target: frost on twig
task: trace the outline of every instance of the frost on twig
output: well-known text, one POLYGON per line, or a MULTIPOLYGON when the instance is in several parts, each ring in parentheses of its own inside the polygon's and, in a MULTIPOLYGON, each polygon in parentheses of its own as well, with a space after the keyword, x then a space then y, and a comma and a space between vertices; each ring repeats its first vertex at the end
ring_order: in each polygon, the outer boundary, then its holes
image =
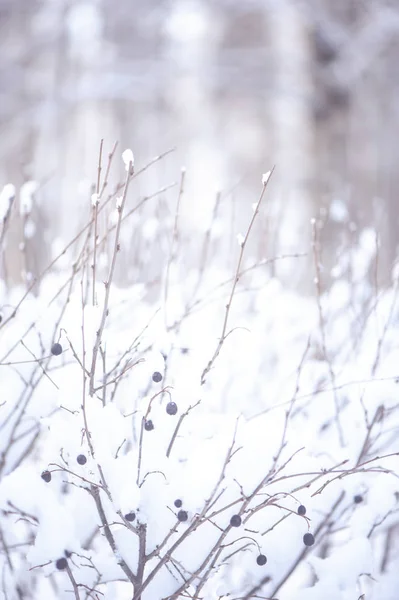
POLYGON ((132 150, 128 149, 126 149, 122 154, 122 159, 124 163, 125 167, 125 170, 130 173, 131 176, 133 174, 134 164, 134 156, 132 150))

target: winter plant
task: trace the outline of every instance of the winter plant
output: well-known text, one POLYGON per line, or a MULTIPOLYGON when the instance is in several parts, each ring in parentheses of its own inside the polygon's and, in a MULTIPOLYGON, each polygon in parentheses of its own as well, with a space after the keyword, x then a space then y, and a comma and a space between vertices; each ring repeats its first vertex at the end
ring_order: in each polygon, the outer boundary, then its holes
POLYGON ((172 219, 156 241, 164 244, 162 274, 155 282, 116 283, 118 263, 125 260, 130 221, 171 186, 139 199, 133 182, 163 155, 136 171, 132 151, 124 151, 125 180, 110 191, 110 176, 117 152, 116 144, 103 166, 102 149, 87 222, 38 275, 25 273, 23 285, 8 285, 6 251, 12 220, 20 220, 31 238, 35 237, 32 213, 38 187, 32 183, 17 195, 12 185, 5 185, 0 202, 2 259, 0 345, 0 597, 5 600, 46 599, 180 600, 184 599, 395 600, 399 589, 398 558, 398 455, 398 271, 394 264, 391 287, 381 290, 370 275, 379 257, 373 232, 363 231, 356 246, 338 256, 334 283, 324 292, 321 247, 322 220, 315 218, 297 255, 251 259, 249 242, 267 200, 271 172, 262 176, 258 201, 249 212, 246 232, 237 236, 234 271, 227 272, 211 257, 217 250, 216 221, 223 212, 223 196, 218 195, 208 229, 204 232, 197 269, 185 271, 179 221, 186 173, 182 172, 172 219), (272 262, 287 260, 294 269, 303 258, 302 249, 314 265, 315 295, 307 299, 284 289, 269 273, 272 262))

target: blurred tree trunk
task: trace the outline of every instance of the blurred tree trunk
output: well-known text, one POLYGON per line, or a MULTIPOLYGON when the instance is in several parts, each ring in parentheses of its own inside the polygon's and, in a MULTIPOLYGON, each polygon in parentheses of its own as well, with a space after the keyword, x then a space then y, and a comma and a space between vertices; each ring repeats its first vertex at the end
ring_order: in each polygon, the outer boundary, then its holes
POLYGON ((330 273, 343 249, 357 244, 364 228, 373 228, 378 242, 378 255, 370 267, 370 277, 374 283, 385 285, 390 283, 392 263, 396 256, 399 238, 399 222, 396 210, 399 178, 393 164, 399 160, 398 146, 395 142, 399 134, 398 101, 399 88, 397 79, 393 77, 399 57, 398 35, 399 31, 399 14, 397 9, 379 1, 366 9, 361 3, 341 1, 323 4, 322 19, 313 30, 314 74, 316 85, 314 108, 318 194, 320 198, 321 215, 326 224, 323 233, 323 262, 326 274, 325 283, 330 283, 330 273), (338 202, 343 209, 341 218, 336 219, 330 205, 338 202))
MULTIPOLYGON (((6 3, 0 7, 1 21, 0 51, 2 76, 0 84, 1 101, 0 116, 1 144, 0 149, 0 186, 11 182, 16 188, 16 195, 9 229, 6 237, 5 256, 4 262, 7 266, 6 278, 9 285, 29 283, 30 278, 38 275, 45 250, 44 244, 35 244, 34 239, 25 239, 23 222, 19 214, 19 192, 24 182, 34 177, 34 160, 37 137, 38 103, 34 77, 37 67, 37 41, 31 25, 39 6, 37 1, 18 0, 12 3, 6 3)), ((38 236, 43 223, 43 215, 39 207, 34 206, 32 211, 38 236)))
MULTIPOLYGON (((274 234, 277 253, 294 253, 300 251, 307 251, 310 246, 311 236, 310 222, 315 213, 314 192, 314 132, 311 114, 312 82, 312 64, 309 40, 309 32, 304 13, 299 4, 293 0, 281 0, 274 8, 271 17, 270 29, 272 49, 274 60, 274 92, 272 105, 273 141, 273 161, 276 167, 273 189, 275 196, 275 207, 274 234)), ((292 264, 282 262, 276 263, 276 275, 288 285, 306 292, 312 289, 312 257, 305 263, 301 261, 299 269, 292 269, 292 264)))

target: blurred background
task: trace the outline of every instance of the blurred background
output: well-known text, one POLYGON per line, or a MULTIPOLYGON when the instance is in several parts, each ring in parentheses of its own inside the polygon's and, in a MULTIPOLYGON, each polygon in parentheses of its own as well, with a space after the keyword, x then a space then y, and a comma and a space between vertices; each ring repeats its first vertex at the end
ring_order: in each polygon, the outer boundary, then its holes
MULTIPOLYGON (((211 226, 215 261, 230 267, 238 250, 238 242, 220 242, 224 229, 235 235, 244 233, 261 189, 261 174, 276 166, 249 253, 256 261, 282 253, 311 252, 311 218, 318 218, 323 286, 339 274, 336 267, 340 252, 357 244, 364 229, 372 233, 366 239, 378 249, 374 275, 382 285, 389 283, 399 240, 399 2, 391 0, 0 0, 0 187, 12 182, 18 191, 30 179, 38 182, 32 216, 36 224, 29 235, 16 218, 7 239, 7 282, 18 283, 25 275, 20 239, 30 246, 25 255, 30 273, 37 274, 89 217, 91 186, 96 180, 100 140, 104 138, 104 162, 116 139, 119 143, 112 174, 120 181, 125 170, 119 154, 126 148, 133 149, 137 168, 173 146, 176 150, 133 182, 136 199, 180 179, 181 166, 187 169, 179 224, 182 243, 188 243, 184 266, 189 269, 197 260, 201 237, 211 226), (214 209, 218 190, 222 191, 220 204, 214 209)), ((139 219, 130 223, 128 256, 122 266, 124 281, 158 277, 162 243, 170 244, 179 185, 145 205, 139 219)), ((269 268, 288 285, 305 293, 311 291, 314 274, 311 257, 300 262, 277 264, 269 268)))

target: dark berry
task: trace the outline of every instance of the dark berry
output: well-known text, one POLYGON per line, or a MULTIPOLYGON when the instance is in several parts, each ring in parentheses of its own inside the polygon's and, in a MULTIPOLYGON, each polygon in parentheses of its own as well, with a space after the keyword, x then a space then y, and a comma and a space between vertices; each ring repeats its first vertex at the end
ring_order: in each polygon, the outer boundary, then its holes
POLYGON ((256 561, 259 566, 261 566, 265 565, 267 561, 267 557, 265 555, 261 554, 257 557, 256 561))
POLYGON ((66 569, 68 563, 66 558, 62 557, 62 558, 57 559, 56 563, 56 567, 58 570, 62 570, 66 569))
POLYGON ((361 504, 359 503, 363 502, 363 497, 360 495, 355 495, 354 498, 354 503, 357 504, 361 504))
POLYGON ((241 525, 242 521, 240 516, 238 515, 233 515, 230 520, 230 525, 233 527, 238 527, 241 525))
POLYGON ((144 425, 144 427, 146 431, 150 431, 154 429, 154 426, 152 420, 147 420, 144 425))
POLYGON ((78 454, 76 461, 77 459, 78 464, 82 465, 86 464, 87 460, 86 456, 82 454, 80 454, 79 456, 78 454))
POLYGON ((303 516, 306 514, 306 507, 304 505, 300 505, 297 510, 298 515, 303 516))
POLYGON ((152 380, 157 383, 159 383, 162 379, 163 378, 161 373, 157 371, 155 371, 152 375, 152 380))
POLYGON ((125 519, 130 522, 133 522, 135 520, 136 516, 134 512, 130 512, 126 514, 125 515, 125 519))
POLYGON ((303 537, 303 541, 306 546, 311 546, 313 545, 315 541, 314 536, 310 533, 306 533, 303 537))
POLYGON ((42 472, 41 477, 46 483, 50 482, 52 477, 50 472, 47 470, 46 470, 42 472))
POLYGON ((182 505, 182 501, 181 499, 177 499, 174 501, 174 505, 176 508, 180 508, 182 505))
POLYGON ((171 415, 175 415, 176 414, 178 409, 176 403, 173 402, 169 402, 166 407, 166 410, 167 414, 171 415))
POLYGON ((51 353, 56 356, 60 355, 62 352, 62 347, 60 343, 54 343, 51 348, 51 353))
POLYGON ((180 522, 184 522, 188 520, 188 514, 186 511, 182 510, 180 510, 177 515, 177 517, 180 522))

